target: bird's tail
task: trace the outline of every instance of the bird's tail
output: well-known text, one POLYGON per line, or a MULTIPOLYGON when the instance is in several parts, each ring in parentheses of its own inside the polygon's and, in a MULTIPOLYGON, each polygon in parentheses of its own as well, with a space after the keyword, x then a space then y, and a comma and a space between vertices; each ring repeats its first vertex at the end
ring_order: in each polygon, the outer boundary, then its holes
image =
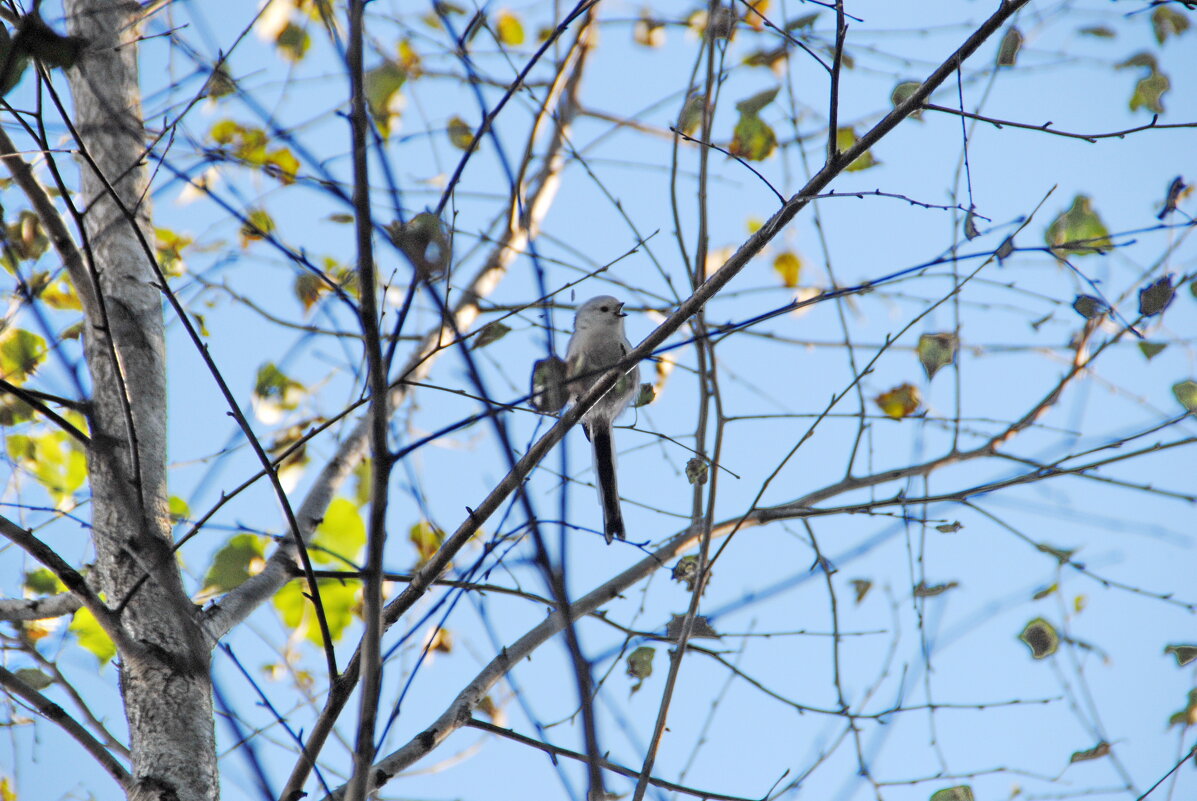
POLYGON ((594 461, 598 482, 598 489, 604 520, 604 532, 607 542, 611 543, 614 537, 626 539, 616 478, 616 459, 613 444, 612 430, 609 424, 594 425, 589 432, 593 450, 594 461))

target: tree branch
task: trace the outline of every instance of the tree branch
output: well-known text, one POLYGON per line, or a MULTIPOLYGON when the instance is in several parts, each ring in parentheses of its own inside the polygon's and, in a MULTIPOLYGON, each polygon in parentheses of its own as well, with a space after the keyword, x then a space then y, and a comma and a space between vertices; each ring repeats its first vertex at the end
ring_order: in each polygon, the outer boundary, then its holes
POLYGON ((129 790, 133 784, 133 778, 125 767, 96 739, 61 707, 30 687, 14 674, 0 665, 0 684, 10 693, 26 702, 45 718, 59 726, 73 738, 107 771, 123 790, 129 790))

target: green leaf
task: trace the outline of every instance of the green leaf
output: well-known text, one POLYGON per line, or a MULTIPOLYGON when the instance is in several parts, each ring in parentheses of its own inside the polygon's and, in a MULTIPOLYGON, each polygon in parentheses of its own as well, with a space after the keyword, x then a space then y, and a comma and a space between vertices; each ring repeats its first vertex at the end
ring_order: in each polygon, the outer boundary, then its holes
POLYGON ((74 614, 69 630, 76 638, 80 646, 95 656, 101 668, 112 660, 116 654, 116 648, 110 637, 102 629, 91 612, 85 608, 80 608, 74 614))
POLYGON ((334 564, 345 568, 346 563, 355 564, 359 559, 366 543, 366 528, 358 508, 353 502, 345 498, 335 498, 329 505, 309 547, 309 552, 313 563, 334 564))
POLYGON ((1162 313, 1172 301, 1175 295, 1175 288, 1173 287, 1171 275, 1166 275, 1139 291, 1139 313, 1144 316, 1152 316, 1162 313))
POLYGON ((1183 728, 1186 728, 1197 723, 1197 689, 1191 689, 1187 695, 1187 702, 1184 708, 1172 715, 1169 720, 1169 726, 1179 725, 1183 728))
POLYGON ((20 328, 9 328, 0 333, 0 377, 14 384, 20 385, 33 375, 44 360, 48 352, 46 342, 41 336, 20 328))
POLYGON ((652 675, 652 661, 655 654, 655 649, 648 646, 640 646, 629 655, 626 661, 628 675, 638 679, 643 679, 652 675))
POLYGON ((746 66, 753 67, 768 67, 776 73, 783 73, 789 56, 789 48, 785 44, 769 50, 756 50, 745 56, 742 63, 746 66))
MULTIPOLYGON (((313 605, 307 596, 308 586, 305 580, 300 579, 289 583, 275 595, 273 602, 285 625, 297 631, 318 647, 324 644, 313 605)), ((333 579, 321 579, 316 582, 333 643, 337 643, 353 620, 354 610, 358 602, 358 582, 333 579)))
POLYGON ((1170 182, 1162 209, 1157 215, 1157 219, 1163 220, 1169 215, 1176 210, 1181 199, 1191 194, 1192 187, 1185 184, 1183 180, 1183 176, 1176 176, 1170 182))
POLYGON ((396 100, 401 97, 400 92, 407 78, 407 71, 396 62, 386 61, 379 66, 366 72, 364 78, 364 88, 368 109, 378 129, 384 138, 389 136, 391 120, 395 113, 394 109, 396 100))
POLYGON ((433 281, 444 277, 447 271, 451 254, 448 230, 437 216, 431 212, 425 211, 416 215, 406 223, 395 221, 385 227, 392 240, 406 255, 425 280, 433 281))
POLYGON ((976 215, 971 208, 967 213, 963 225, 963 231, 966 237, 970 241, 980 236, 980 233, 976 225, 976 215))
POLYGON ((79 448, 77 442, 63 431, 54 431, 38 436, 11 434, 6 440, 6 447, 10 459, 35 477, 46 490, 58 508, 65 508, 71 505, 73 494, 82 487, 87 477, 86 458, 79 448))
POLYGON ((221 593, 234 589, 259 572, 264 563, 265 549, 264 539, 257 535, 245 533, 235 535, 214 555, 212 563, 204 578, 204 592, 221 593))
POLYGON ((653 658, 655 654, 655 649, 648 646, 639 646, 626 658, 626 674, 636 680, 630 691, 635 692, 640 689, 645 679, 651 676, 653 658))
POLYGON ((913 589, 913 596, 917 598, 925 598, 938 596, 958 587, 959 583, 955 581, 932 585, 928 585, 925 581, 920 581, 913 589))
POLYGON ((303 59, 311 45, 311 38, 306 29, 289 22, 278 35, 275 42, 276 48, 281 56, 292 63, 297 63, 303 59))
POLYGON ((1179 644, 1170 644, 1165 647, 1164 653, 1173 655, 1177 662, 1178 666, 1183 667, 1197 659, 1197 645, 1187 644, 1183 645, 1179 644))
POLYGON ((1037 660, 1046 658, 1057 651, 1059 644, 1059 635, 1051 624, 1042 618, 1036 618, 1028 623, 1020 634, 1019 639, 1030 648, 1032 657, 1037 660))
POLYGON ((650 404, 656 399, 656 389, 653 384, 645 382, 640 385, 637 395, 632 404, 633 408, 639 408, 650 404))
POLYGON ((1089 295, 1077 295, 1072 304, 1073 309, 1079 314, 1087 319, 1097 319, 1102 317, 1110 311, 1109 307, 1102 299, 1089 295))
POLYGON ((859 605, 863 601, 873 586, 873 581, 866 579, 854 579, 850 581, 854 591, 855 604, 859 605))
POLYGON ((236 89, 236 83, 225 66, 221 65, 210 74, 204 88, 204 95, 216 99, 232 94, 236 89))
POLYGON ((1111 749, 1109 743, 1103 741, 1090 749, 1074 752, 1070 758, 1070 763, 1094 760, 1108 755, 1111 749))
POLYGON ((36 668, 22 668, 17 670, 13 671, 14 675, 25 684, 36 691, 40 691, 50 687, 53 683, 53 679, 48 675, 36 668))
MULTIPOLYGON (((895 109, 902 104, 919 89, 921 83, 917 81, 904 81, 895 86, 891 93, 891 104, 895 109)), ((922 119, 922 109, 917 109, 908 116, 913 119, 922 119)))
POLYGON ((3 72, 0 76, 0 96, 5 95, 14 88, 22 78, 29 61, 27 55, 21 50, 14 49, 12 37, 4 26, 0 23, 0 65, 4 65, 3 72))
MULTIPOLYGON (((721 635, 713 628, 708 617, 696 614, 691 630, 690 639, 721 639, 721 635)), ((666 626, 665 639, 676 642, 680 639, 683 629, 686 615, 673 614, 666 626)))
POLYGON ((168 499, 168 506, 169 514, 173 522, 179 522, 190 518, 190 509, 185 500, 177 496, 171 495, 168 499))
POLYGON ((688 136, 693 135, 701 126, 705 102, 705 94, 698 92, 689 94, 679 115, 677 128, 688 136))
POLYGON ((306 394, 305 387, 285 374, 272 362, 267 362, 258 369, 252 399, 255 412, 259 419, 267 423, 277 422, 281 418, 284 411, 294 410, 306 394))
POLYGON ((999 47, 996 62, 997 66, 1015 66, 1018 55, 1024 41, 1023 36, 1017 27, 1010 26, 1003 37, 999 47))
MULTIPOLYGON (((836 149, 841 154, 846 152, 856 144, 858 138, 852 127, 842 127, 836 130, 836 149)), ((881 164, 873 155, 871 150, 866 150, 844 169, 848 172, 854 172, 864 170, 881 164)))
POLYGON ((975 797, 971 786, 965 785, 961 785, 939 790, 931 795, 930 801, 975 801, 975 797))
POLYGON ((929 380, 943 367, 951 364, 954 360, 958 345, 958 338, 954 333, 948 332, 941 333, 927 333, 920 335, 917 347, 917 354, 929 380))
POLYGON ((1136 67, 1144 67, 1153 72, 1157 72, 1159 68, 1158 64, 1158 60, 1154 54, 1144 51, 1135 54, 1123 61, 1115 65, 1115 69, 1124 69, 1136 67))
POLYGON ((819 11, 798 17, 786 24, 786 30, 790 32, 812 27, 819 15, 819 11))
POLYGON ((688 482, 692 485, 701 485, 706 483, 708 479, 709 466, 707 461, 699 457, 694 457, 687 461, 685 472, 688 482))
POLYGON ((779 92, 780 87, 775 87, 757 93, 736 103, 736 110, 743 115, 756 115, 774 100, 779 92))
POLYGON ((1179 36, 1190 28, 1190 22, 1186 15, 1167 5, 1159 5, 1152 14, 1151 22, 1154 35, 1158 43, 1162 45, 1169 36, 1179 36))
POLYGON ((55 595, 66 591, 66 587, 53 572, 46 568, 38 568, 25 574, 23 588, 30 593, 36 596, 46 596, 55 595))
POLYGON ((49 249, 49 239, 42 226, 40 218, 33 212, 29 210, 22 210, 18 216, 17 220, 6 226, 5 237, 13 255, 22 260, 37 260, 49 249))
POLYGON ((1060 259, 1068 255, 1087 255, 1101 253, 1112 247, 1107 227, 1093 208, 1091 197, 1078 193, 1069 209, 1059 215, 1049 226, 1045 234, 1045 242, 1060 259))
POLYGON ((1144 341, 1139 341, 1138 346, 1145 358, 1149 361, 1161 352, 1167 347, 1167 343, 1159 343, 1144 341))
POLYGON ((695 588, 698 576, 699 557, 695 555, 689 555, 680 559, 671 571, 671 580, 686 584, 687 592, 693 592, 695 588))
POLYGON ((775 150, 777 143, 776 135, 772 128, 755 114, 742 114, 733 131, 733 138, 729 150, 731 154, 749 161, 760 161, 769 157, 775 150))
POLYGON ((1197 412, 1197 382, 1190 380, 1186 380, 1173 385, 1172 390, 1174 395, 1180 404, 1191 413, 1197 412))
POLYGON ((1157 114, 1163 114, 1165 109, 1162 100, 1162 95, 1170 89, 1170 80, 1164 73, 1153 70, 1149 75, 1139 80, 1129 102, 1131 112, 1143 108, 1157 114))
POLYGON ((477 349, 487 346, 501 339, 512 330, 509 326, 500 321, 496 321, 485 326, 480 330, 474 344, 474 348, 477 349))

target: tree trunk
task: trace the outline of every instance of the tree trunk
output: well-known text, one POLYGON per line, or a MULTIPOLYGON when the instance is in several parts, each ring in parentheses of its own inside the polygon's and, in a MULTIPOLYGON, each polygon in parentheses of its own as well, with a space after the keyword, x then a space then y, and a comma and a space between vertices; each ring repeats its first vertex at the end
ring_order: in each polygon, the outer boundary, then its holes
POLYGON ((166 488, 166 381, 162 300, 153 261, 144 153, 145 141, 137 73, 138 4, 116 0, 66 0, 69 33, 89 40, 82 59, 67 73, 74 100, 73 122, 77 131, 81 177, 77 204, 83 212, 88 266, 97 301, 86 309, 85 352, 91 383, 89 470, 96 557, 95 576, 110 608, 123 608, 120 621, 137 647, 120 649, 120 682, 129 729, 135 781, 130 798, 188 801, 215 799, 218 794, 208 642, 197 625, 196 609, 187 597, 172 552, 166 488))

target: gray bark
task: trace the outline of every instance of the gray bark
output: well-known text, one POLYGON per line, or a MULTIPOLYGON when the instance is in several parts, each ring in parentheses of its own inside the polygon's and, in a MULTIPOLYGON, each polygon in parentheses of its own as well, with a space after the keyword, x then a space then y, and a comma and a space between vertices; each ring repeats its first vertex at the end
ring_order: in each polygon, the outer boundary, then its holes
POLYGON ((137 648, 120 648, 120 683, 130 734, 134 782, 129 798, 192 801, 218 798, 208 641, 202 636, 171 551, 166 480, 166 379, 162 300, 148 239, 150 213, 144 159, 145 141, 137 73, 138 4, 116 0, 66 0, 69 33, 89 40, 80 62, 68 71, 81 175, 78 203, 84 214, 84 254, 96 302, 87 312, 85 352, 92 385, 90 420, 92 443, 88 455, 92 502, 97 584, 112 609, 127 601, 119 622, 137 648))

